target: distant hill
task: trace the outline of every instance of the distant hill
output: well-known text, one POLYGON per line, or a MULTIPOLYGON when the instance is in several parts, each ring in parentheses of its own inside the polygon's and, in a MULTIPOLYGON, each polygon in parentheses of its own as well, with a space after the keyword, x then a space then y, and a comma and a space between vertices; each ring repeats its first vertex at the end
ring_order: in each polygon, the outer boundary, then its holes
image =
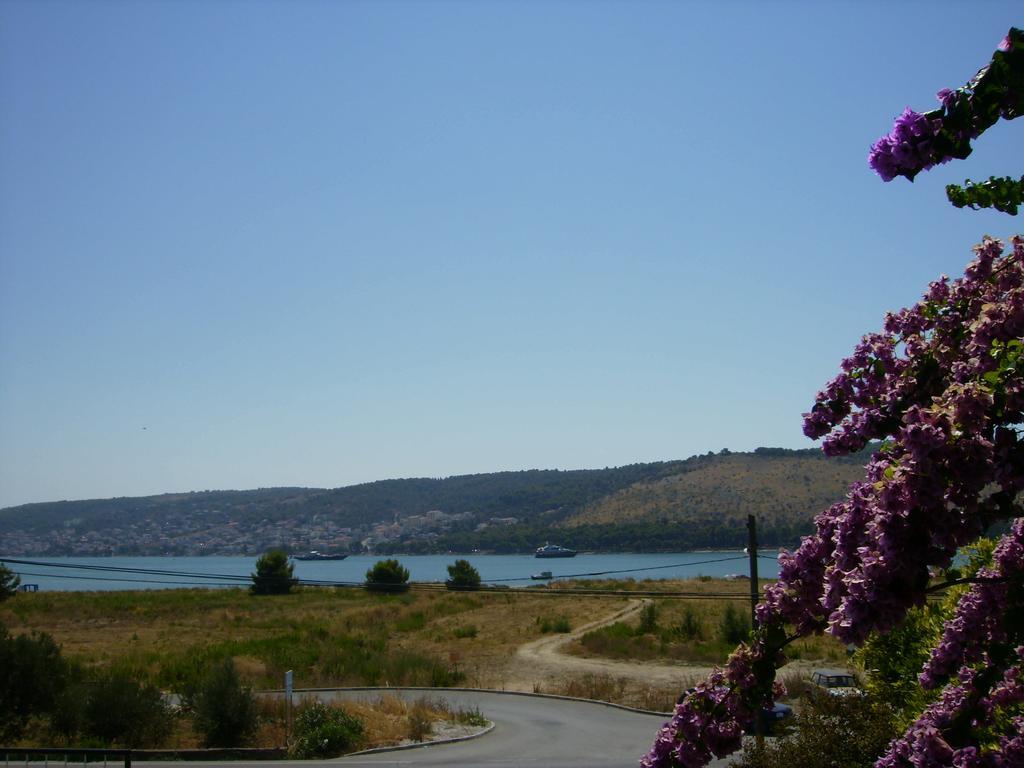
POLYGON ((389 480, 335 489, 276 488, 241 491, 208 491, 143 497, 30 504, 0 510, 0 554, 253 554, 275 545, 291 551, 370 548, 377 552, 528 551, 550 539, 579 549, 611 551, 649 551, 744 545, 746 514, 757 514, 763 543, 790 544, 810 529, 814 514, 842 497, 849 483, 862 476, 866 455, 830 460, 816 450, 758 449, 754 452, 708 454, 687 459, 594 470, 534 470, 449 477, 389 480))

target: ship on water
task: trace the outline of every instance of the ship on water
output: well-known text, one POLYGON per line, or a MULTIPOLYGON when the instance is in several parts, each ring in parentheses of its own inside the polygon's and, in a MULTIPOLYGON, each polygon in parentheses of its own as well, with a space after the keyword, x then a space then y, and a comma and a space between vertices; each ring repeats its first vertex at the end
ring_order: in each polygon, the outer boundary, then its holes
POLYGON ((293 556, 295 560, 304 561, 334 561, 346 559, 348 555, 341 553, 322 553, 316 550, 312 550, 305 554, 293 556))
POLYGON ((535 557, 540 558, 567 558, 576 556, 577 551, 553 544, 548 544, 535 550, 535 557))

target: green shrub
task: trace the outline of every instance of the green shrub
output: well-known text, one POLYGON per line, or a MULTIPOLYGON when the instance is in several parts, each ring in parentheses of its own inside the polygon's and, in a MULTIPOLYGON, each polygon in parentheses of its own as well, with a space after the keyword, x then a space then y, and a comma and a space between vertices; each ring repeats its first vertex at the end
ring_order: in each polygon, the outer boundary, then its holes
POLYGON ((751 629, 749 616, 732 605, 728 604, 723 614, 719 627, 719 635, 722 640, 732 645, 737 645, 748 640, 751 629))
POLYGON ((704 640, 704 631, 703 626, 696 612, 691 606, 687 605, 683 608, 683 613, 678 624, 674 628, 674 633, 681 639, 685 641, 704 640))
POLYGON ((476 625, 468 625, 464 627, 456 627, 453 631, 454 637, 462 639, 467 638, 476 638, 478 631, 476 625))
POLYGON ((113 675, 83 686, 84 701, 82 729, 84 734, 95 738, 105 745, 116 744, 130 748, 152 747, 159 746, 170 732, 172 715, 159 689, 152 685, 142 684, 120 674, 113 675))
POLYGON ((408 718, 408 734, 410 739, 415 742, 420 742, 425 741, 428 736, 430 736, 433 730, 433 720, 430 712, 428 703, 423 700, 417 700, 409 711, 408 718))
POLYGON ((791 768, 796 765, 805 768, 872 768, 878 757, 884 753, 890 741, 900 733, 894 723, 894 713, 889 706, 870 697, 850 697, 818 696, 807 702, 795 719, 795 725, 786 738, 766 740, 764 747, 759 750, 753 739, 747 744, 740 760, 734 762, 735 768, 791 768))
POLYGON ((370 590, 392 592, 408 590, 409 571, 395 559, 386 559, 376 562, 366 573, 365 587, 370 590))
POLYGON ((421 611, 415 611, 398 618, 395 622, 395 630, 399 632, 406 632, 419 630, 424 628, 426 624, 426 615, 421 611))
POLYGON ((251 575, 253 583, 250 589, 254 595, 267 595, 288 594, 297 581, 293 576, 294 565, 289 562, 288 555, 280 549, 273 549, 262 555, 256 562, 256 572, 251 575))
POLYGON ((640 613, 640 621, 637 630, 637 634, 651 634, 656 632, 658 628, 658 608, 656 604, 652 602, 647 602, 642 607, 640 613))
POLYGON ((330 707, 320 702, 316 702, 301 710, 295 719, 294 728, 294 740, 290 754, 297 759, 319 759, 336 757, 354 749, 361 743, 365 730, 362 721, 342 709, 330 707))
POLYGON ((464 590, 475 589, 479 587, 481 582, 481 578, 479 573, 475 567, 466 560, 460 559, 447 567, 449 578, 446 582, 446 588, 456 590, 464 590))
POLYGON ((567 633, 571 631, 571 626, 567 618, 563 616, 555 617, 538 617, 536 620, 540 627, 540 631, 545 634, 550 632, 559 633, 567 633))
POLYGON ((207 747, 236 747, 244 745, 258 727, 258 716, 257 703, 249 688, 242 685, 232 660, 228 658, 209 672, 191 701, 196 729, 201 736, 203 745, 207 747))
POLYGON ((454 720, 460 724, 464 725, 480 727, 486 726, 490 723, 482 714, 477 706, 470 709, 459 709, 453 713, 454 720))
POLYGON ((0 741, 9 743, 20 736, 30 718, 50 713, 70 681, 71 667, 63 658, 59 648, 50 635, 43 633, 27 635, 11 636, 5 626, 0 625, 0 741))

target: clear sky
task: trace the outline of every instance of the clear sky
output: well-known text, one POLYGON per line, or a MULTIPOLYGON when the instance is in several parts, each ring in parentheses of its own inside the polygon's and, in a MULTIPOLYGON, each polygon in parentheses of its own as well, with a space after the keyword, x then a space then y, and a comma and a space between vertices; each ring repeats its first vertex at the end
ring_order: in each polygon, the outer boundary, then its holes
POLYGON ((0 2, 0 506, 36 501, 282 485, 337 486, 392 477, 439 476, 510 469, 601 467, 761 446, 808 447, 800 416, 863 332, 879 329, 884 312, 914 302, 939 273, 960 274, 981 234, 1012 235, 1020 223, 1002 214, 953 210, 944 200, 944 184, 1022 171, 1024 125, 999 124, 982 137, 972 158, 885 185, 866 167, 867 150, 905 106, 932 109, 937 89, 960 86, 982 66, 1010 26, 1024 25, 1020 2, 260 2, 0 2))

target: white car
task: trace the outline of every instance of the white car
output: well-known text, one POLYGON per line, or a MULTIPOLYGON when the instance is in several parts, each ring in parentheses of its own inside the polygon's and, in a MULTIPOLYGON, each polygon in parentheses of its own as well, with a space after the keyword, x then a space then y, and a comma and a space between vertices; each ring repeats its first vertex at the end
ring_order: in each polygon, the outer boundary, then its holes
POLYGON ((826 693, 832 696, 860 696, 864 695, 863 691, 857 687, 857 683, 853 674, 844 669, 818 669, 811 673, 810 681, 817 691, 826 693))

